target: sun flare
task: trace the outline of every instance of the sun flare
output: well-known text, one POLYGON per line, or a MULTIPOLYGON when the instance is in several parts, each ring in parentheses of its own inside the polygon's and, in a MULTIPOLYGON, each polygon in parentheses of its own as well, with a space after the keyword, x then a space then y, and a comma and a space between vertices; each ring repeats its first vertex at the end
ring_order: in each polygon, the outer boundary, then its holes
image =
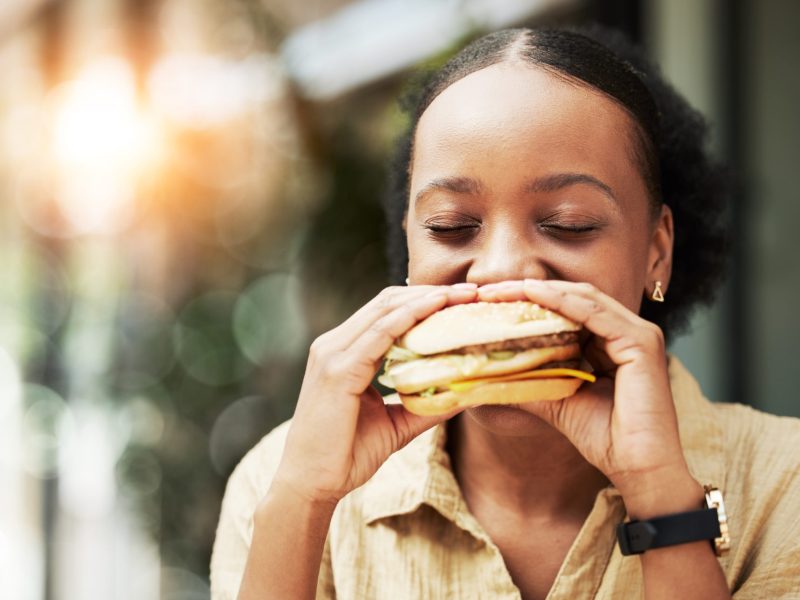
POLYGON ((158 129, 154 121, 139 104, 133 71, 127 63, 117 58, 107 57, 90 64, 73 80, 57 88, 52 95, 52 154, 55 170, 55 195, 64 216, 78 233, 112 233, 124 226, 130 216, 137 182, 158 159, 160 142, 158 129))

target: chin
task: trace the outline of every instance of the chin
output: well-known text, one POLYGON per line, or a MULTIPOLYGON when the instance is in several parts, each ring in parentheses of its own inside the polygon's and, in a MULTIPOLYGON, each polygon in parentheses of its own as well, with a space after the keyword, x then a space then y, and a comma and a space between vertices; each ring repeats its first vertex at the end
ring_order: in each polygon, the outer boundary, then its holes
POLYGON ((526 437, 540 435, 544 431, 553 429, 539 417, 527 411, 525 404, 504 405, 500 404, 471 407, 463 413, 484 429, 495 435, 518 437, 526 437))

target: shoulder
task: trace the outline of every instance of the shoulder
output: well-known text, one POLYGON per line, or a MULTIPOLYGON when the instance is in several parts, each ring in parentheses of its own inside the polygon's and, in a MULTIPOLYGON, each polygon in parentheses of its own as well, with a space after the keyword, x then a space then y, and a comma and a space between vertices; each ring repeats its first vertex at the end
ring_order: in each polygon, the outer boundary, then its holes
POLYGON ((239 516, 250 518, 258 502, 267 492, 278 467, 286 440, 291 421, 286 421, 264 436, 240 461, 229 478, 226 489, 222 507, 222 516, 233 513, 239 516))
POLYGON ((676 358, 671 357, 669 366, 671 381, 684 453, 694 476, 700 483, 717 485, 723 491, 731 539, 731 552, 721 559, 734 597, 738 600, 762 598, 796 598, 800 592, 800 579, 797 574, 797 566, 800 562, 800 545, 796 541, 800 536, 800 419, 771 415, 743 405, 709 402, 703 395, 696 381, 676 358))
POLYGON ((278 467, 286 441, 287 436, 291 423, 291 419, 276 427, 261 439, 242 459, 234 470, 229 480, 228 488, 233 484, 244 483, 265 494, 278 467))
POLYGON ((736 501, 737 509, 743 511, 742 517, 748 521, 758 522, 763 519, 763 527, 793 527, 800 536, 800 520, 793 515, 800 514, 800 419, 767 414, 747 406, 730 404, 714 404, 712 409, 722 433, 722 449, 725 472, 724 481, 728 496, 736 501))
POLYGON ((260 440, 242 459, 229 478, 224 496, 211 559, 211 591, 213 600, 231 600, 236 597, 252 537, 252 517, 256 507, 266 493, 277 470, 283 451, 290 422, 287 421, 274 429, 260 440))
POLYGON ((681 439, 687 459, 695 475, 717 484, 729 482, 734 485, 738 482, 785 483, 785 477, 796 477, 800 447, 800 419, 771 415, 745 405, 709 402, 703 395, 697 382, 679 360, 671 356, 669 366, 671 383, 679 424, 681 439))
POLYGON ((712 410, 722 431, 728 473, 755 482, 778 484, 782 486, 789 483, 800 484, 800 419, 769 414, 744 405, 719 403, 712 405, 712 410))
MULTIPOLYGON (((726 486, 752 509, 759 507, 773 512, 784 506, 794 512, 800 513, 800 419, 767 414, 747 406, 728 404, 718 404, 713 407, 723 431, 726 468, 726 486)), ((800 520, 795 519, 796 526, 800 529, 800 520)))
POLYGON ((713 408, 724 435, 725 471, 724 492, 733 546, 727 560, 734 590, 738 590, 737 598, 767 597, 760 595, 768 590, 769 597, 783 598, 785 592, 798 592, 797 566, 800 562, 800 546, 796 541, 800 535, 800 419, 771 415, 743 405, 715 404, 713 408))

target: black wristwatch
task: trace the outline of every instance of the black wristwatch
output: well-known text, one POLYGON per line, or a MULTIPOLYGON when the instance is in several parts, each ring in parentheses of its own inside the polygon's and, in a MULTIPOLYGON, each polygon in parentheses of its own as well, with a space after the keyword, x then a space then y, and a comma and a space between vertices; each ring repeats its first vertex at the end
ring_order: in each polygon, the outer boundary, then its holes
POLYGON ((650 549, 704 540, 709 540, 717 556, 721 556, 729 550, 730 544, 727 522, 727 517, 721 492, 716 487, 704 486, 705 494, 705 508, 698 510, 649 519, 645 521, 632 521, 620 524, 617 528, 617 537, 622 555, 640 554, 650 549))

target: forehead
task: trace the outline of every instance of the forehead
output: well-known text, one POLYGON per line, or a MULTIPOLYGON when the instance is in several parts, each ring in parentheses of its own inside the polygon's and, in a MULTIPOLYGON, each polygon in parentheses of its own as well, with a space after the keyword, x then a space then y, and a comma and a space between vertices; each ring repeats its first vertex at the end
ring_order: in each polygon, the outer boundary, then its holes
POLYGON ((421 116, 415 136, 412 170, 412 188, 424 184, 423 179, 445 175, 481 176, 484 170, 488 176, 499 169, 503 177, 509 179, 525 170, 528 176, 536 175, 531 171, 564 172, 586 172, 605 180, 619 181, 631 177, 631 169, 639 176, 633 151, 635 123, 623 107, 601 92, 587 85, 528 64, 505 62, 475 72, 454 83, 439 94, 421 116))

